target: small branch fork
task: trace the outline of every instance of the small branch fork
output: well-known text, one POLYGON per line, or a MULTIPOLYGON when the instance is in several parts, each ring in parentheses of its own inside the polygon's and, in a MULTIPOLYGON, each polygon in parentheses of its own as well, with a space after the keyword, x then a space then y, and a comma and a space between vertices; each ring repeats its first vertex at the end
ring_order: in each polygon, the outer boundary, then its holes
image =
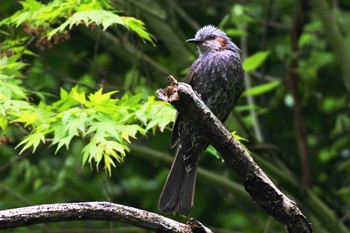
POLYGON ((219 152, 225 161, 239 176, 246 190, 255 202, 261 206, 266 212, 275 218, 286 226, 289 233, 308 233, 312 232, 311 224, 307 220, 298 208, 296 203, 283 194, 272 182, 254 161, 249 154, 231 134, 202 101, 189 84, 178 82, 171 76, 169 76, 170 86, 158 90, 157 94, 159 98, 172 104, 181 114, 181 116, 194 123, 201 135, 208 140, 213 147, 219 152))

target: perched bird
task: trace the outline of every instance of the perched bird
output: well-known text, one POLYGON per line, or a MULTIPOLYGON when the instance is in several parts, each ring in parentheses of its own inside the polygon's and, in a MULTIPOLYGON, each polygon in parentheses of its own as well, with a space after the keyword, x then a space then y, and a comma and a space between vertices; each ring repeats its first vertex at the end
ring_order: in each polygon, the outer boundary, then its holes
MULTIPOLYGON (((211 25, 203 27, 196 32, 195 38, 186 41, 195 44, 199 50, 199 56, 193 63, 185 80, 198 94, 203 101, 209 108, 222 122, 226 120, 238 99, 244 87, 243 81, 244 73, 241 63, 239 49, 224 32, 211 25)), ((210 142, 204 139, 191 123, 182 117, 180 113, 177 113, 171 137, 171 148, 178 144, 178 150, 159 200, 158 207, 162 212, 178 214, 184 216, 188 215, 193 205, 197 169, 199 156, 206 149, 210 142)))

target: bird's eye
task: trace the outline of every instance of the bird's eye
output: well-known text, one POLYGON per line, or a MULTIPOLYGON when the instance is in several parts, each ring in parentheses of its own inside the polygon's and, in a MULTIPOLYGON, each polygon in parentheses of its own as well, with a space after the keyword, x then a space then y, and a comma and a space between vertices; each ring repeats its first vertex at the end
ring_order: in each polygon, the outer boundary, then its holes
POLYGON ((209 34, 208 39, 212 40, 216 38, 216 36, 214 35, 210 35, 209 34))

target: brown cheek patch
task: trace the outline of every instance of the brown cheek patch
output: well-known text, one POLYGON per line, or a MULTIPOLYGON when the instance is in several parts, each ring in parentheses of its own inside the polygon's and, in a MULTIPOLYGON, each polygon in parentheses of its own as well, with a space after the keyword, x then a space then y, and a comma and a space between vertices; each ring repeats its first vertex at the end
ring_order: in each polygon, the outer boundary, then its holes
POLYGON ((225 38, 221 36, 217 36, 219 37, 216 37, 216 39, 220 44, 222 49, 225 49, 227 45, 227 42, 225 38))

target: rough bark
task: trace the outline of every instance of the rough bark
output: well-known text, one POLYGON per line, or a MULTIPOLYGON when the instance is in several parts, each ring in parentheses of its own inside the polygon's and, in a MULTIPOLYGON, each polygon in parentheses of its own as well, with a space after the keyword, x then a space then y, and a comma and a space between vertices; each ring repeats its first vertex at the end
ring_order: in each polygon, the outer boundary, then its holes
POLYGON ((94 220, 117 221, 140 227, 141 228, 158 232, 181 233, 210 232, 211 231, 192 218, 187 224, 183 224, 157 214, 135 208, 107 202, 81 202, 79 203, 71 203, 49 204, 31 206, 0 211, 0 230, 49 222, 69 221, 94 220))
POLYGON ((159 98, 170 103, 181 113, 182 117, 186 118, 194 124, 200 132, 221 155, 225 161, 239 176, 246 190, 255 202, 261 206, 266 212, 275 218, 286 226, 289 233, 308 233, 312 232, 311 224, 307 220, 305 216, 300 211, 296 203, 283 194, 272 182, 253 160, 251 156, 207 107, 188 84, 182 83, 170 78, 171 86, 158 90, 157 94, 159 98))

